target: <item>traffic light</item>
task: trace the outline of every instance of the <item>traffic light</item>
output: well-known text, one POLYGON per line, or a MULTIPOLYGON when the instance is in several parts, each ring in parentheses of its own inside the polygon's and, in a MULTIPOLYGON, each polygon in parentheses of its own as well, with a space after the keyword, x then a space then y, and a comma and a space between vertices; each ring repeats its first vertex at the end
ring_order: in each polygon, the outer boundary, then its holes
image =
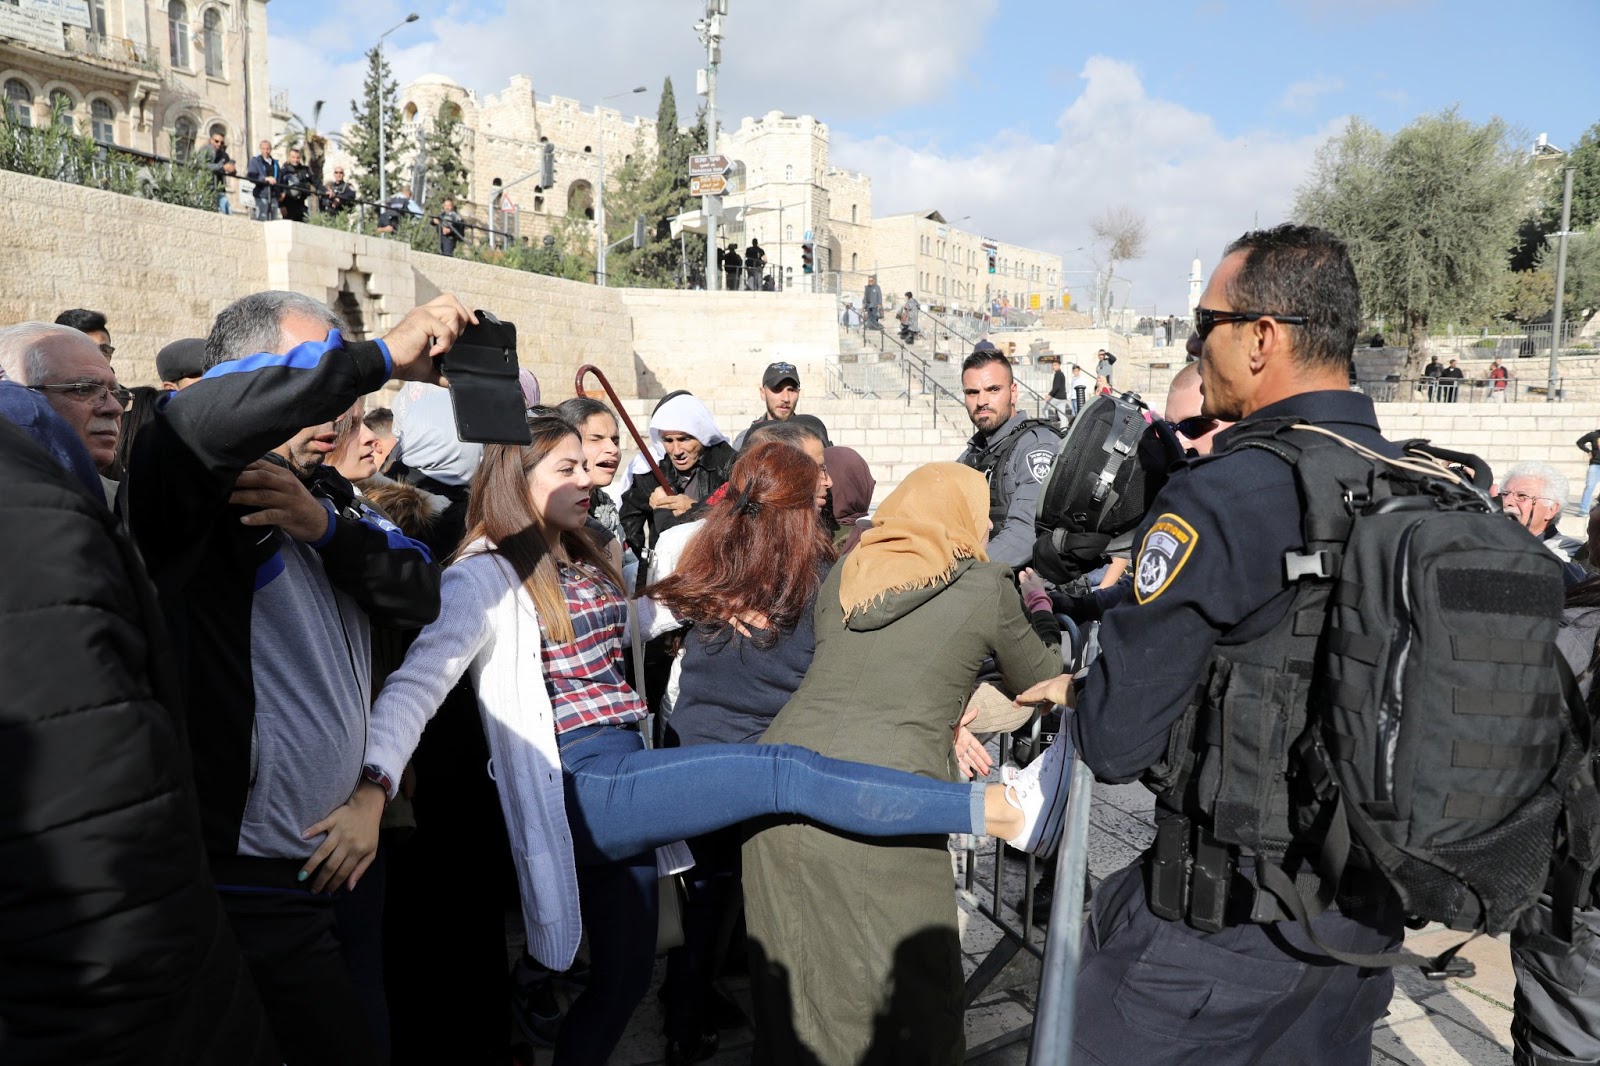
POLYGON ((811 275, 814 271, 814 248, 812 243, 804 243, 802 246, 802 265, 803 273, 811 275))
POLYGON ((555 151, 553 143, 546 141, 543 146, 540 167, 540 177, 539 184, 542 189, 548 189, 553 187, 555 178, 555 151))
POLYGON ((996 274, 996 252, 991 250, 987 254, 987 266, 989 274, 996 274))

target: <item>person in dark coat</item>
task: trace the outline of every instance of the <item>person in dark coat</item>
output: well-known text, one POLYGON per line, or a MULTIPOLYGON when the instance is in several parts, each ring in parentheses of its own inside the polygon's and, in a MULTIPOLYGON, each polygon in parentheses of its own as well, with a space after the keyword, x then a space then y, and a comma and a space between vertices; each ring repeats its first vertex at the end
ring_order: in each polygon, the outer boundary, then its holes
MULTIPOLYGON (((661 487, 641 457, 636 456, 622 476, 626 483, 621 494, 620 521, 628 544, 643 561, 662 532, 685 520, 691 508, 725 484, 737 453, 703 404, 689 393, 677 393, 665 398, 652 415, 649 428, 653 453, 672 487, 670 492, 661 487)), ((647 563, 641 563, 640 583, 647 580, 647 563)))
POLYGON ((871 275, 865 287, 863 295, 863 309, 867 328, 882 329, 881 321, 883 309, 883 294, 875 275, 871 275))
POLYGON ((0 570, 0 813, 0 1002, 0 1060, 8 1064, 267 1064, 280 1062, 207 869, 177 692, 160 612, 142 564, 101 499, 98 477, 81 442, 44 401, 18 384, 0 384, 0 546, 11 564, 0 570))

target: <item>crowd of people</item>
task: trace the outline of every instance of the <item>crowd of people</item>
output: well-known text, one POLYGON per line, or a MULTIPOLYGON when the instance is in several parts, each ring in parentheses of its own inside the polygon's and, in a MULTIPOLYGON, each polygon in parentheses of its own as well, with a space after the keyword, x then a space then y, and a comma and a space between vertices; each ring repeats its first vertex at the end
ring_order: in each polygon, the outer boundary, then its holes
MULTIPOLYGON (((286 220, 304 222, 312 212, 333 217, 350 212, 363 202, 356 184, 347 181, 344 167, 334 165, 330 180, 321 180, 321 159, 314 160, 316 169, 306 162, 299 146, 288 147, 285 160, 277 160, 273 143, 266 138, 259 142, 257 154, 249 159, 242 175, 228 150, 225 136, 217 130, 199 154, 199 164, 212 175, 217 195, 217 210, 225 215, 233 213, 227 180, 238 177, 249 187, 254 221, 286 220)), ((371 205, 376 211, 377 232, 392 236, 404 222, 423 219, 437 232, 440 253, 452 257, 473 224, 462 217, 452 196, 443 197, 438 212, 430 215, 415 201, 410 185, 404 185, 393 195, 371 205)))
MULTIPOLYGON (((0 1052, 8 1062, 314 1063, 509 1062, 510 1029, 564 1064, 605 1063, 649 987, 665 896, 681 904, 663 992, 667 1063, 703 1062, 729 1027, 751 1025, 757 1063, 961 1062, 964 983, 947 837, 983 833, 1045 855, 1057 847, 1073 755, 1104 781, 1132 781, 1188 753, 1197 758, 1162 787, 1158 823, 1195 825, 1196 868, 1232 886, 1210 925, 1169 906, 1150 854, 1096 886, 1079 976, 1076 1045, 1088 1061, 1364 1063, 1394 985, 1390 968, 1339 964, 1325 952, 1393 953, 1406 915, 1393 891, 1355 873, 1299 924, 1256 881, 1259 858, 1208 835, 1229 779, 1205 760, 1238 708, 1307 700, 1271 641, 1291 626, 1282 561, 1306 543, 1293 469, 1263 449, 1228 447, 1274 419, 1329 427, 1376 455, 1394 457, 1369 400, 1346 385, 1361 310, 1348 255, 1328 233, 1287 225, 1233 243, 1202 297, 1189 354, 1158 415, 1186 451, 1137 533, 1078 546, 1080 580, 1050 573, 1062 545, 1036 522, 1062 431, 1021 411, 1010 358, 984 341, 962 363, 962 395, 974 433, 960 455, 915 469, 876 505, 872 465, 801 407, 800 369, 778 360, 760 375, 758 416, 731 438, 690 391, 671 392, 654 405, 645 448, 625 463, 620 414, 594 398, 545 396, 531 371, 519 377, 531 444, 461 442, 438 360, 475 319, 452 295, 413 308, 381 340, 352 340, 336 311, 294 292, 252 293, 221 311, 206 338, 175 339, 157 355, 158 387, 128 391, 118 381, 106 317, 82 310, 0 329, 0 539, 14 562, 0 586, 0 766, 0 897, 0 1052), (1059 739, 1023 766, 995 767, 974 688, 987 679, 1026 720, 1037 708, 1060 716, 1059 739), (735 955, 749 973, 753 1017, 728 1000, 717 980, 735 955), (1066 671, 1077 627, 1097 624, 1101 651, 1074 681, 1066 671), (507 912, 522 950, 508 968, 507 912)), ((1579 973, 1528 937, 1519 941, 1518 1053, 1531 1063, 1595 1060, 1600 1039, 1579 973)), ((1500 477, 1502 508, 1558 556, 1575 611, 1594 618, 1588 552, 1555 529, 1570 488, 1549 464, 1521 463, 1500 477)), ((1058 399, 1073 416, 1112 383, 1110 360, 1062 371, 1058 399)), ((1599 653, 1588 621, 1566 645, 1586 696, 1599 653)))

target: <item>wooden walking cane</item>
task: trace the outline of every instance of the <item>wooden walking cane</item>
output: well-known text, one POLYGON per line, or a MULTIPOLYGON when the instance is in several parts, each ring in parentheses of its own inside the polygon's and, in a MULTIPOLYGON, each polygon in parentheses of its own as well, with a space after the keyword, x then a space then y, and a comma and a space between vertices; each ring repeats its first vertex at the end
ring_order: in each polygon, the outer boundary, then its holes
POLYGON ((652 454, 646 440, 642 437, 624 408, 621 401, 601 370, 592 364, 584 364, 577 369, 574 387, 578 397, 587 397, 583 380, 591 372, 599 382, 611 402, 613 409, 624 424, 661 488, 668 493, 675 492, 652 454))
MULTIPOLYGON (((605 391, 617 416, 624 424, 662 489, 670 494, 674 491, 652 454, 645 439, 641 436, 603 372, 591 363, 578 367, 574 384, 576 394, 580 397, 587 397, 584 385, 585 376, 592 373, 605 391)), ((632 597, 633 590, 623 590, 627 594, 634 668, 635 691, 648 708, 648 699, 645 685, 643 640, 632 597)), ((653 746, 654 725, 653 721, 644 732, 647 746, 653 746)), ((648 565, 648 551, 644 563, 648 565)))

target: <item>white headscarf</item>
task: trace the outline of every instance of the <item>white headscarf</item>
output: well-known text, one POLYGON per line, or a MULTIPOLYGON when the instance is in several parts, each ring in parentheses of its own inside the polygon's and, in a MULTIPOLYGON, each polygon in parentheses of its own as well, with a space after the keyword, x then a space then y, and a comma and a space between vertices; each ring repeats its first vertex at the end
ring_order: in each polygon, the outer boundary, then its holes
MULTIPOLYGON (((673 397, 661 404, 652 415, 649 423, 650 453, 659 463, 665 456, 665 448, 661 439, 663 432, 687 433, 708 448, 718 443, 728 442, 728 437, 717 427, 711 414, 703 403, 687 392, 673 397)), ((635 478, 649 471, 649 465, 641 453, 634 456, 615 483, 618 496, 625 493, 635 478)))

